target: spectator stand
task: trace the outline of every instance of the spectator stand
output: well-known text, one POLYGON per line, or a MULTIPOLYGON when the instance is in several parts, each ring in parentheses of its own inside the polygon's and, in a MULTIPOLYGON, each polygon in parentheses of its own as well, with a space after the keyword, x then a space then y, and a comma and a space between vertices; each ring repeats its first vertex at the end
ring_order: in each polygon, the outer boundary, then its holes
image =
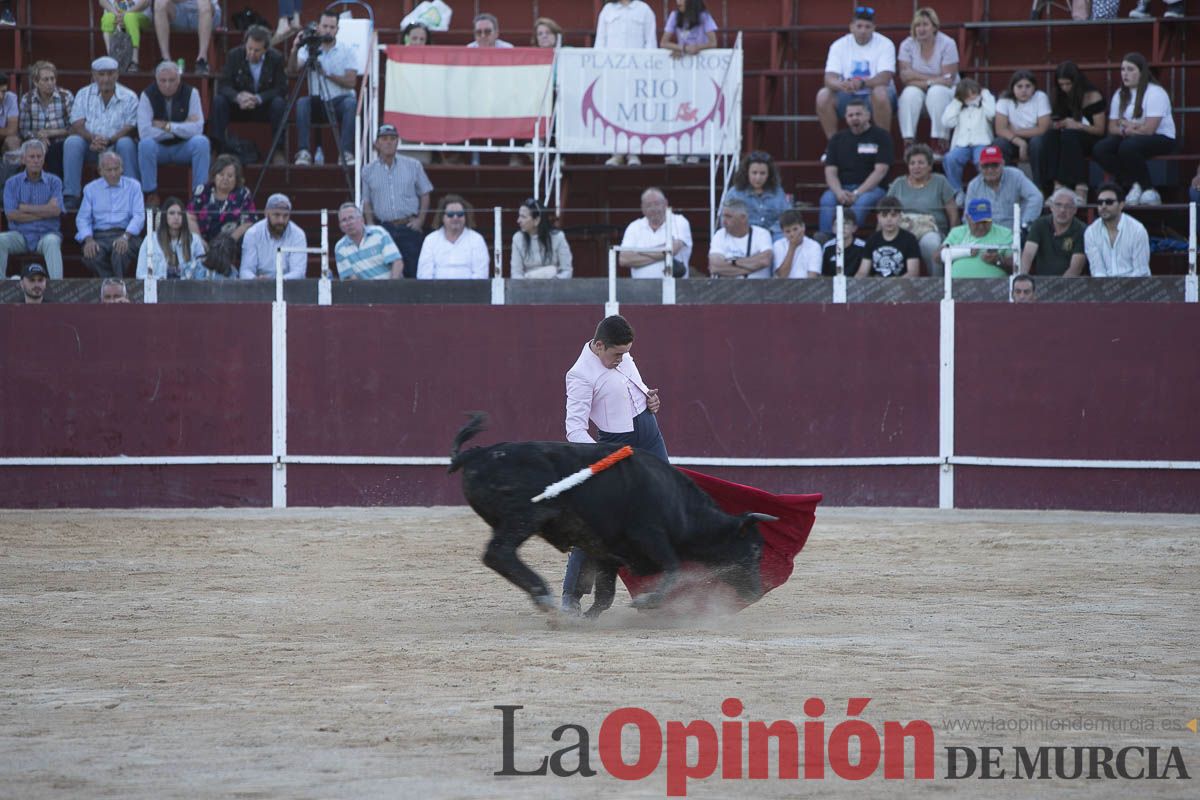
POLYGON ((614 152, 705 157, 709 159, 709 224, 716 226, 715 204, 720 190, 735 173, 741 146, 743 49, 740 34, 731 49, 711 50, 676 62, 664 51, 597 51, 590 48, 557 48, 549 54, 534 48, 489 50, 454 47, 379 47, 372 70, 368 135, 382 122, 395 124, 400 133, 402 150, 523 154, 533 157, 533 197, 561 213, 563 154, 610 155, 614 152), (521 70, 529 82, 502 97, 505 116, 496 111, 496 99, 478 92, 496 92, 503 70, 521 70), (533 140, 522 140, 524 131, 533 131, 533 140))

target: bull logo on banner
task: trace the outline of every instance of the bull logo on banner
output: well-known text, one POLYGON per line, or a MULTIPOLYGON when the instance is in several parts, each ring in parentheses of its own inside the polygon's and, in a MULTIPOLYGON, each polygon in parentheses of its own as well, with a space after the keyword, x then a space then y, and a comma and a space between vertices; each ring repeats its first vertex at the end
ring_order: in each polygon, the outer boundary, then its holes
POLYGON ((674 101, 679 91, 679 83, 672 79, 661 80, 647 79, 637 81, 634 100, 630 102, 616 102, 610 116, 598 105, 595 97, 596 79, 588 88, 583 98, 582 122, 604 144, 614 149, 623 135, 631 152, 643 152, 646 141, 655 140, 662 142, 664 151, 701 152, 700 148, 707 149, 704 131, 715 118, 722 127, 725 122, 725 98, 720 85, 711 80, 713 96, 707 103, 709 110, 702 119, 699 110, 691 100, 674 101), (679 143, 674 149, 667 144, 673 140, 679 143), (677 130, 671 128, 685 125, 677 130))

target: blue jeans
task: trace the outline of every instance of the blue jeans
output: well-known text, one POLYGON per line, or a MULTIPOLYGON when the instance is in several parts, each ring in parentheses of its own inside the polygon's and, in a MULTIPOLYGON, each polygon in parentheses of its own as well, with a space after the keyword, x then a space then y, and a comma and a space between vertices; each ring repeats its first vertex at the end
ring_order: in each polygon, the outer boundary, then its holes
POLYGON ((966 164, 970 161, 978 165, 978 159, 985 145, 977 146, 953 147, 944 155, 943 166, 944 172, 948 182, 955 192, 963 191, 963 175, 966 164))
MULTIPOLYGON (((82 194, 82 172, 85 161, 92 163, 97 161, 99 153, 90 150, 90 141, 79 135, 70 135, 63 145, 63 166, 64 195, 80 198, 82 194)), ((139 176, 137 146, 130 136, 120 138, 113 149, 123 158, 124 175, 137 180, 139 176)))
MULTIPOLYGON (((296 107, 296 120, 298 135, 298 150, 312 150, 311 124, 314 118, 318 121, 327 121, 324 105, 319 98, 305 97, 297 100, 296 107)), ((343 152, 354 152, 353 140, 356 99, 355 95, 348 94, 339 96, 331 100, 330 104, 336 117, 340 128, 341 148, 343 152)))
POLYGON ((301 10, 302 0, 278 0, 279 18, 284 19, 289 18, 294 15, 298 15, 301 10))
MULTIPOLYGON (((884 189, 878 186, 858 196, 851 207, 856 223, 859 227, 863 226, 869 214, 874 208, 876 204, 885 194, 884 189)), ((837 199, 832 190, 828 189, 822 194, 819 203, 820 207, 819 216, 819 230, 825 233, 832 234, 836 217, 837 199)), ((843 184, 843 188, 848 191, 852 191, 857 188, 858 184, 843 184)))
MULTIPOLYGON (((643 450, 669 463, 665 442, 662 436, 654 414, 647 410, 634 417, 634 431, 624 433, 610 433, 598 430, 597 441, 603 443, 628 444, 639 450, 643 450)), ((574 608, 578 607, 580 597, 591 592, 594 579, 594 569, 588 554, 580 548, 573 548, 570 554, 563 584, 563 606, 574 608)))
POLYGON ((181 196, 189 198, 195 185, 207 183, 211 154, 210 141, 203 135, 198 135, 174 144, 162 145, 157 140, 143 139, 138 143, 138 153, 143 192, 150 193, 157 191, 157 167, 159 163, 178 164, 190 164, 192 171, 191 182, 181 196))

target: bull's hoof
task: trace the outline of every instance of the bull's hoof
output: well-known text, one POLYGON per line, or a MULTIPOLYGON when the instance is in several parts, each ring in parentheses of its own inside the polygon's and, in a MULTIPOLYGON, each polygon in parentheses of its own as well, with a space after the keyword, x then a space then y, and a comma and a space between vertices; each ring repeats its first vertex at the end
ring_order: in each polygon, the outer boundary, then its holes
POLYGON ((631 606, 638 610, 646 610, 655 609, 661 607, 665 601, 665 596, 658 592, 650 592, 640 596, 632 601, 631 606))
POLYGON ((609 607, 600 607, 597 605, 592 605, 583 615, 583 617, 588 620, 595 620, 609 607))

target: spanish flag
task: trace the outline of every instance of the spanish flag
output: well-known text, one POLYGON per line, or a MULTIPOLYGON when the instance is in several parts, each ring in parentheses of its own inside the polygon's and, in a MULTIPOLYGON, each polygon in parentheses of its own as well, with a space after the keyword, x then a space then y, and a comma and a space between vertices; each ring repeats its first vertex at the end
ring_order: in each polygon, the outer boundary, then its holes
POLYGON ((406 47, 393 45, 387 48, 386 76, 383 121, 396 127, 402 140, 425 143, 455 143, 467 140, 498 139, 533 139, 538 116, 548 117, 551 106, 554 48, 480 48, 441 46, 406 47))

